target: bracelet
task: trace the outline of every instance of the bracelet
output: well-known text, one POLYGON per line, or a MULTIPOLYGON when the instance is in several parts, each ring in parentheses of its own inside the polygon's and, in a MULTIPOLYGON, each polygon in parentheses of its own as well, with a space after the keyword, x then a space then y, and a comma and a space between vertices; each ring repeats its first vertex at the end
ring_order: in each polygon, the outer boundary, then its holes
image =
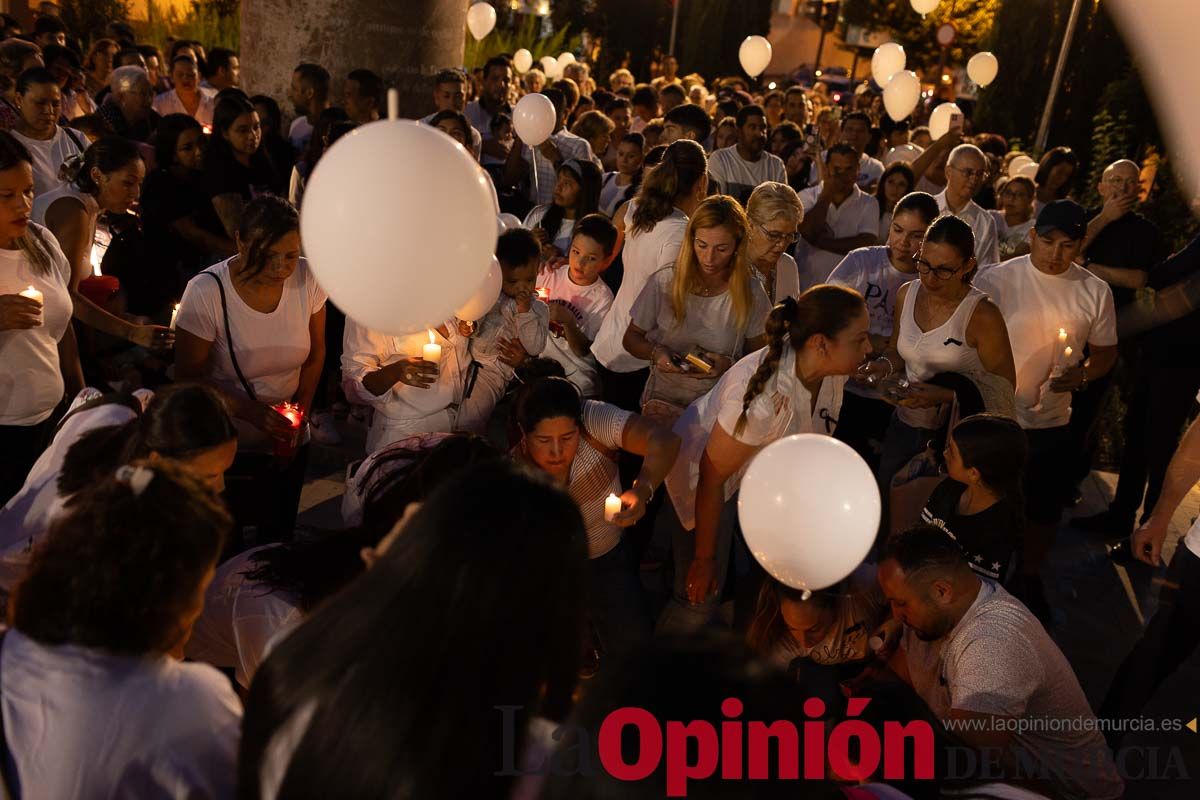
POLYGON ((655 490, 651 483, 647 481, 643 484, 640 480, 635 480, 632 487, 636 490, 639 486, 644 485, 648 488, 649 492, 646 502, 647 506, 652 501, 655 493, 655 490))
POLYGON ((894 373, 894 366, 886 356, 881 356, 875 360, 879 361, 880 360, 885 362, 888 366, 889 370, 888 374, 883 377, 885 378, 890 377, 890 375, 894 373))

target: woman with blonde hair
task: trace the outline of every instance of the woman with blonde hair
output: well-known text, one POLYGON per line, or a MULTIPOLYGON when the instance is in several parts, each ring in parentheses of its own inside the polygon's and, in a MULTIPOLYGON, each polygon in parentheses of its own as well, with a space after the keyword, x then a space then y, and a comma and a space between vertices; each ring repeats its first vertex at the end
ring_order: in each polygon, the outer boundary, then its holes
POLYGON ((601 111, 592 110, 584 113, 577 119, 571 129, 571 133, 588 141, 593 153, 598 157, 608 151, 615 125, 613 121, 601 111))
POLYGON ((10 39, 0 43, 0 130, 11 130, 17 126, 21 119, 17 96, 17 82, 19 77, 25 70, 44 66, 40 49, 33 43, 17 39, 10 39))
POLYGON ((629 354, 651 362, 650 375, 641 399, 643 414, 672 423, 692 401, 709 390, 744 353, 756 350, 765 345, 765 322, 771 306, 765 290, 753 271, 748 254, 749 222, 739 203, 731 197, 719 195, 703 200, 691 217, 673 270, 661 270, 648 281, 631 309, 631 320, 622 341, 629 354))
POLYGON ((777 182, 766 182, 756 187, 748 199, 746 210, 749 222, 748 254, 753 266, 773 304, 789 297, 797 297, 800 292, 798 267, 794 258, 786 252, 797 241, 797 231, 803 216, 803 207, 796 191, 786 184, 777 182))

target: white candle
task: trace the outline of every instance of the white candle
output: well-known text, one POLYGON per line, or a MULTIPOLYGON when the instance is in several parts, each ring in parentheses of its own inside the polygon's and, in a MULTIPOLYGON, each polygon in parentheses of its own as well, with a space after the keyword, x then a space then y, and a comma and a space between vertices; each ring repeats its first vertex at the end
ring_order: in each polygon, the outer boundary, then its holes
POLYGON ((1064 363, 1065 362, 1069 364, 1073 353, 1073 349, 1068 345, 1063 352, 1064 363))
POLYGON ((101 263, 103 256, 102 252, 98 252, 97 244, 93 243, 90 253, 90 262, 92 266, 93 274, 96 278, 102 276, 101 267, 101 263))
POLYGON ((425 361, 436 364, 440 363, 442 353, 442 349, 441 345, 435 342, 433 330, 429 330, 429 343, 423 346, 422 356, 425 361))
POLYGON ((605 501, 605 521, 612 522, 617 514, 622 510, 622 503, 620 498, 614 494, 610 494, 605 501))
POLYGON ((44 298, 43 293, 35 288, 35 287, 31 285, 21 292, 20 291, 20 296, 26 297, 35 300, 40 304, 44 304, 44 298))
POLYGON ((1058 335, 1058 341, 1061 346, 1066 346, 1068 339, 1068 334, 1064 328, 1060 328, 1058 335))
POLYGON ((176 330, 176 322, 180 307, 178 303, 174 305, 171 315, 169 325, 170 330, 176 330))

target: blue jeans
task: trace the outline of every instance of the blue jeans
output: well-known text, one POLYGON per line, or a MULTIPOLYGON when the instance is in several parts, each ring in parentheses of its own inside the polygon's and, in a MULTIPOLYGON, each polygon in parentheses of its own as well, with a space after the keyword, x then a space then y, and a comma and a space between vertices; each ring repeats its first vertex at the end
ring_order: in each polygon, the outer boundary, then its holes
POLYGON ((631 652, 641 640, 648 638, 652 631, 650 616, 629 545, 623 540, 606 554, 589 560, 587 571, 590 595, 588 611, 591 622, 600 640, 601 648, 607 659, 613 661, 631 652))
MULTIPOLYGON (((690 603, 687 594, 687 573, 693 559, 695 547, 695 533, 684 529, 670 501, 664 502, 657 524, 670 534, 675 569, 673 595, 659 618, 656 631, 661 632, 684 633, 696 630, 708 623, 717 611, 729 572, 729 567, 737 525, 737 505, 736 496, 724 504, 718 526, 716 549, 714 559, 714 570, 717 586, 716 591, 699 604, 690 603)), ((735 568, 739 575, 749 571, 749 564, 743 564, 745 557, 740 553, 735 558, 735 568)), ((744 546, 737 549, 744 552, 744 546)))

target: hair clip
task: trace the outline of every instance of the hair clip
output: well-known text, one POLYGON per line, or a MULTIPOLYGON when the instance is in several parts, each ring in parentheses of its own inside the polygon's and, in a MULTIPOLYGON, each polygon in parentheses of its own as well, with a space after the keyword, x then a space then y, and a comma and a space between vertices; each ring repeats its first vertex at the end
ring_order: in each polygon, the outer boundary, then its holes
POLYGON ((135 497, 140 497, 156 475, 153 470, 143 466, 123 465, 116 470, 115 475, 116 480, 127 485, 135 497))

